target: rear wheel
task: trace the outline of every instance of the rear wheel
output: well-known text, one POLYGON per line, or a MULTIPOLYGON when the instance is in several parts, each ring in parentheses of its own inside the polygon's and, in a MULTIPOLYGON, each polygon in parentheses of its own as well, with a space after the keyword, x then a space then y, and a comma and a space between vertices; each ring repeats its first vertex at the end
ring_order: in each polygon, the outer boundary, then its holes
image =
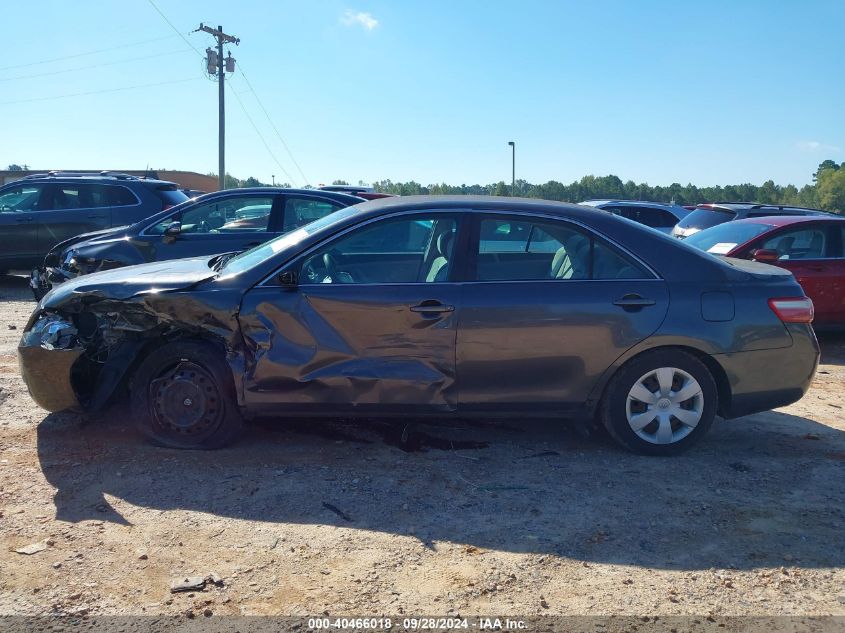
POLYGON ((650 455, 674 455, 690 448, 704 435, 713 423, 718 403, 718 391, 714 380, 707 367, 695 357, 680 350, 656 350, 642 355, 622 367, 610 382, 601 405, 600 414, 603 423, 615 440, 628 449, 638 453, 650 455))
POLYGON ((207 344, 193 341, 184 341, 169 344, 155 350, 144 359, 134 376, 131 389, 132 412, 139 429, 157 444, 174 448, 189 449, 215 449, 232 443, 242 431, 243 422, 236 405, 234 387, 231 371, 220 353, 207 344))

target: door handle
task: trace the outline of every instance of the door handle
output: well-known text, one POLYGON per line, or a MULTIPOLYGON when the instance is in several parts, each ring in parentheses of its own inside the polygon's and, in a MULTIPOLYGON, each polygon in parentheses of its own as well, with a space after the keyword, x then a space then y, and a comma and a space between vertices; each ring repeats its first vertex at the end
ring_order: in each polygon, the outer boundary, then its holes
POLYGON ((92 215, 88 215, 87 218, 92 219, 102 219, 106 217, 107 216, 103 215, 91 214, 92 215))
POLYGON ((622 297, 613 301, 613 305, 619 306, 625 308, 640 308, 655 305, 656 301, 651 299, 645 298, 637 294, 627 294, 622 297))
POLYGON ((35 220, 34 219, 30 217, 31 218, 16 218, 15 221, 19 223, 29 222, 33 222, 35 220))
POLYGON ((455 307, 451 305, 447 305, 434 301, 425 301, 418 305, 410 307, 411 312, 426 314, 431 314, 453 312, 455 307))

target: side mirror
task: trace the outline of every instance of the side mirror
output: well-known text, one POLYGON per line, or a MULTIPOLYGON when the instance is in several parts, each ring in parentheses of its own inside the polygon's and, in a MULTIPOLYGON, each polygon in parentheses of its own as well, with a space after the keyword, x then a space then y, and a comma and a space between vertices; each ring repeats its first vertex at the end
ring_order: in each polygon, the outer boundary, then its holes
POLYGON ((282 285, 288 288, 292 288, 298 286, 298 276, 296 272, 292 270, 287 270, 282 272, 278 275, 278 279, 281 284, 282 285))
POLYGON ((773 263, 778 261, 780 257, 778 251, 771 249, 756 249, 752 254, 753 260, 763 263, 773 263))
POLYGON ((168 225, 163 234, 163 241, 166 245, 174 242, 181 232, 181 222, 177 221, 173 221, 168 225))
POLYGON ((167 227, 164 232, 164 236, 169 237, 174 237, 178 236, 181 232, 181 222, 177 221, 172 221, 167 227))

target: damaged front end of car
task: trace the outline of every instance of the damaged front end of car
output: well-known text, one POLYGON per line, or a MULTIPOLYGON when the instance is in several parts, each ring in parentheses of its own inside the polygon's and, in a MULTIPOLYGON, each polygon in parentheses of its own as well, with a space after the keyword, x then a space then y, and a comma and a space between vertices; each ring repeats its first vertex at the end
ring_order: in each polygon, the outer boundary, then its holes
POLYGON ((123 379, 133 359, 145 344, 155 340, 164 333, 152 315, 127 313, 115 306, 113 311, 106 305, 96 305, 97 309, 88 309, 75 312, 43 310, 32 318, 18 347, 20 371, 32 397, 38 405, 51 412, 68 409, 94 411, 101 409, 123 379))
POLYGON ((26 326, 18 349, 21 374, 34 400, 42 407, 50 411, 69 409, 96 411, 103 408, 144 356, 153 348, 183 338, 200 339, 217 346, 227 356, 238 357, 231 351, 238 340, 236 314, 240 294, 227 292, 194 293, 197 285, 216 276, 203 259, 143 265, 78 277, 58 287, 41 301, 26 326))
POLYGON ((31 271, 30 278, 30 287, 38 301, 53 288, 79 276, 144 262, 129 244, 128 238, 122 234, 126 227, 115 228, 84 234, 57 244, 47 253, 42 264, 31 271))

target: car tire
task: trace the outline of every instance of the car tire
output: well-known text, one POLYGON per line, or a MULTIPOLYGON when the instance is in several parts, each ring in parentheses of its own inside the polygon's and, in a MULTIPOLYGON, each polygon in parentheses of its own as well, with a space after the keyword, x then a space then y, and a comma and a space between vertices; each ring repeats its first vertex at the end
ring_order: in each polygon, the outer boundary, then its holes
POLYGON ((625 448, 640 454, 658 456, 676 455, 690 448, 704 436, 712 425, 718 408, 718 390, 714 379, 707 366, 694 356, 681 350, 667 349, 644 353, 624 365, 618 370, 609 383, 599 409, 600 419, 612 437, 625 448))
POLYGON ((234 442, 243 430, 243 420, 237 407, 232 373, 221 352, 208 344, 196 341, 179 341, 154 349, 141 363, 133 377, 130 389, 132 415, 140 431, 157 444, 171 448, 208 450, 220 448, 234 442))

